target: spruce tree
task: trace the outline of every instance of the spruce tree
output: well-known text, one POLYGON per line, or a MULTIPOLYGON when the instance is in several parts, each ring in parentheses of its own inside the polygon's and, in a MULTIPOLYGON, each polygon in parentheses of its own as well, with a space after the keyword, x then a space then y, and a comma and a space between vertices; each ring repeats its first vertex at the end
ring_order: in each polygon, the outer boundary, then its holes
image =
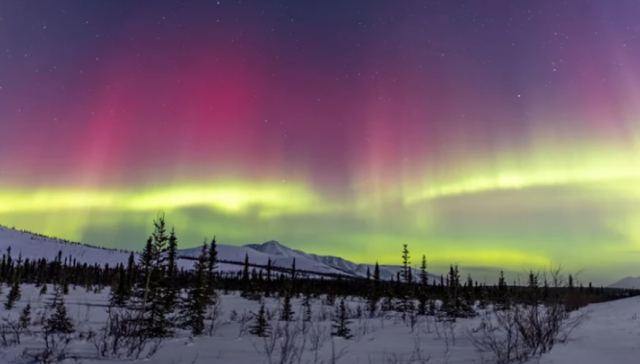
POLYGON ((402 277, 404 282, 407 283, 411 283, 412 279, 411 275, 410 260, 410 256, 407 244, 403 244, 402 259, 402 277))
POLYGON ((463 300, 460 294, 460 280, 459 271, 457 266, 450 266, 448 278, 448 287, 446 299, 443 308, 447 315, 453 318, 474 316, 474 310, 463 300))
POLYGON ((20 328, 24 329, 28 328, 31 322, 31 306, 29 302, 24 308, 21 313, 19 319, 19 324, 20 328))
POLYGON ((254 315, 254 324, 250 327, 249 332, 254 335, 260 337, 265 337, 269 336, 270 332, 270 327, 268 322, 265 308, 264 303, 261 303, 258 313, 254 315))
POLYGON ((267 262, 266 271, 266 281, 264 291, 265 296, 268 297, 271 295, 271 289, 272 289, 271 285, 272 285, 271 281, 272 265, 270 257, 269 257, 267 262))
POLYGON ((403 320, 407 317, 407 314, 413 311, 414 307, 413 302, 409 294, 411 287, 412 279, 411 275, 410 258, 409 252, 407 244, 404 244, 402 254, 402 273, 397 276, 396 291, 396 296, 399 300, 397 308, 397 311, 401 312, 403 320))
POLYGON ((167 305, 168 300, 167 295, 168 291, 167 286, 167 273, 168 269, 166 256, 167 252, 167 242, 169 238, 166 233, 165 221, 163 215, 153 222, 154 226, 154 230, 145 247, 141 256, 141 271, 143 278, 136 290, 136 296, 139 302, 137 306, 141 312, 142 320, 141 327, 144 332, 140 334, 152 337, 164 337, 171 333, 172 323, 167 317, 170 312, 167 305))
POLYGON ((241 296, 249 299, 256 299, 257 297, 255 290, 255 282, 251 279, 249 258, 247 253, 245 253, 245 257, 243 265, 243 269, 241 277, 242 285, 242 291, 241 296))
POLYGON ((504 273, 501 269, 498 282, 497 293, 497 302, 500 307, 498 308, 506 308, 509 306, 508 297, 508 288, 504 275, 504 273))
POLYGON ((271 281, 272 268, 272 264, 270 256, 268 259, 266 270, 266 279, 267 281, 271 281))
POLYGON ((128 259, 127 266, 126 274, 127 282, 127 297, 130 297, 132 293, 132 288, 133 288, 135 284, 136 272, 136 268, 135 257, 133 252, 131 252, 128 259))
POLYGON ((144 278, 137 292, 140 296, 143 302, 143 305, 146 304, 148 296, 148 291, 151 285, 152 273, 154 262, 157 261, 156 254, 153 244, 153 238, 149 237, 146 243, 142 253, 140 257, 140 262, 139 264, 142 270, 141 273, 144 278))
POLYGON ((20 279, 19 274, 18 268, 15 268, 13 276, 12 284, 9 292, 4 306, 6 310, 11 310, 14 306, 16 301, 20 299, 21 295, 20 279))
POLYGON ((208 300, 207 291, 208 255, 207 257, 208 249, 206 242, 202 249, 194 268, 194 279, 193 286, 190 288, 186 299, 183 303, 182 317, 186 326, 191 328, 192 335, 197 336, 201 335, 204 330, 204 319, 208 300))
POLYGON ((336 307, 336 311, 332 319, 332 336, 341 337, 347 339, 351 338, 351 332, 348 326, 351 323, 348 319, 348 314, 346 306, 344 299, 341 299, 340 304, 336 307))
POLYGON ((208 304, 214 304, 216 300, 215 283, 216 285, 216 272, 218 259, 217 252, 217 248, 216 237, 214 236, 211 241, 209 248, 208 254, 207 271, 207 292, 208 304))
POLYGON ((376 261, 374 268, 373 278, 374 282, 378 282, 379 284, 380 278, 380 270, 378 262, 376 261))
POLYGON ((48 333, 54 333, 69 334, 74 331, 74 327, 70 318, 68 317, 64 300, 63 289, 60 285, 56 285, 52 302, 50 303, 49 308, 52 312, 46 321, 44 329, 48 333))
POLYGON ((539 291, 538 276, 532 271, 530 271, 529 276, 527 291, 528 291, 528 298, 529 304, 534 305, 538 304, 539 298, 539 291))
POLYGON ((175 234, 175 230, 172 228, 169 236, 166 257, 166 273, 164 285, 164 297, 167 312, 171 312, 175 307, 178 291, 178 287, 177 276, 178 272, 177 263, 177 238, 175 234))
POLYGON ((426 257, 427 256, 423 255, 420 270, 420 284, 418 288, 418 315, 426 315, 427 311, 427 297, 428 281, 427 266, 426 257))
POLYGON ((128 282, 124 269, 120 263, 117 269, 117 283, 115 288, 112 288, 111 292, 110 303, 113 305, 121 307, 124 306, 129 297, 129 293, 128 282))
POLYGON ((372 285, 371 289, 369 293, 368 301, 367 306, 368 306, 369 316, 372 317, 376 314, 377 306, 381 296, 380 287, 380 271, 378 262, 376 262, 374 268, 373 279, 371 283, 372 285))
POLYGON ((242 278, 243 282, 248 282, 250 278, 249 271, 249 260, 248 253, 245 253, 245 257, 244 260, 242 278))
POLYGON ((464 288, 464 295, 465 303, 470 306, 473 306, 475 302, 474 297, 474 283, 472 278, 470 274, 468 274, 467 281, 464 288))
POLYGON ((280 318, 281 321, 292 321, 293 319, 294 313, 292 309, 291 300, 291 295, 289 291, 287 290, 284 295, 280 318))

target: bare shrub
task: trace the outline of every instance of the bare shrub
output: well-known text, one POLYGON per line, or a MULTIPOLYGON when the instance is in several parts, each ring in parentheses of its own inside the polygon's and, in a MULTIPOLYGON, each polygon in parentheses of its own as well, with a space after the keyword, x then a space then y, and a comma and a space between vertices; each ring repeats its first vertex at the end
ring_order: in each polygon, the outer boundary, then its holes
POLYGON ((29 362, 48 364, 57 363, 69 359, 74 359, 74 357, 68 353, 68 347, 72 339, 72 335, 65 333, 54 333, 47 330, 42 331, 44 343, 44 348, 28 348, 24 350, 22 355, 25 360, 29 362))
POLYGON ((581 323, 585 315, 579 314, 571 318, 562 304, 551 304, 549 305, 514 305, 511 309, 502 311, 497 310, 484 315, 478 328, 470 332, 470 338, 475 347, 482 352, 487 352, 493 355, 492 363, 503 364, 527 361, 551 350, 556 343, 565 341, 572 330, 581 323))
POLYGON ((153 338, 146 334, 142 327, 142 321, 139 316, 140 311, 132 311, 125 308, 121 308, 109 307, 108 312, 107 320, 104 327, 97 332, 90 332, 87 336, 89 341, 93 344, 96 349, 98 356, 104 358, 126 358, 130 359, 149 358, 153 356, 159 348, 162 342, 162 338, 153 338))
POLYGON ((240 317, 239 315, 236 320, 239 324, 238 338, 239 337, 241 337, 247 334, 249 330, 249 325, 247 325, 251 322, 252 316, 250 313, 244 312, 243 313, 240 317))
MULTIPOLYGON (((422 341, 420 337, 416 336, 414 339, 414 345, 413 350, 409 353, 386 353, 384 354, 381 362, 385 364, 424 364, 429 362, 431 358, 430 355, 424 353, 422 347, 422 341)), ((368 363, 372 363, 374 362, 371 357, 368 363)))
POLYGON ((26 329, 20 323, 20 322, 9 318, 5 316, 0 324, 0 347, 6 347, 15 345, 19 345, 21 341, 21 337, 23 333, 26 329))
POLYGON ((214 335, 222 320, 222 314, 220 298, 218 297, 208 308, 207 315, 207 319, 209 323, 206 330, 208 335, 210 336, 214 335))
POLYGON ((297 323, 287 322, 276 322, 270 335, 263 338, 263 343, 262 350, 266 357, 269 364, 289 364, 300 363, 306 347, 309 331, 303 330, 303 326, 297 323))
POLYGON ((320 362, 320 352, 326 343, 330 338, 330 333, 327 327, 317 324, 310 326, 307 332, 309 336, 309 349, 312 354, 312 363, 316 364, 320 362))

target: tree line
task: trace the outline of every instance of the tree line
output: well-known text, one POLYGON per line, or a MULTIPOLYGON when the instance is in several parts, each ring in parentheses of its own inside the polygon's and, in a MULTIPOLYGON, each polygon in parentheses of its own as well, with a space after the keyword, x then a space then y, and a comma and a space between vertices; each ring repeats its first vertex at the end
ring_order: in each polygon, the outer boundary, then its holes
MULTIPOLYGON (((401 268, 393 280, 381 280, 378 262, 363 278, 340 276, 327 277, 297 270, 294 259, 290 268, 274 267, 270 259, 264 267, 251 263, 247 254, 238 272, 219 272, 217 248, 215 237, 203 243, 198 256, 192 260, 193 267, 179 267, 178 240, 174 229, 168 229, 164 216, 159 216, 153 223, 153 230, 139 255, 130 254, 127 262, 113 266, 82 263, 71 257, 63 257, 61 251, 52 262, 45 259, 31 260, 13 256, 9 248, 3 255, 0 264, 0 283, 4 283, 9 290, 3 303, 4 309, 11 310, 20 298, 21 284, 28 283, 39 287, 40 294, 46 294, 49 286, 53 285, 53 297, 46 329, 56 333, 73 331, 73 323, 66 313, 64 297, 69 291, 69 286, 83 287, 89 291, 99 292, 106 287, 110 288, 109 307, 114 310, 125 310, 128 335, 151 338, 171 336, 176 329, 188 329, 195 336, 204 334, 220 299, 218 292, 239 291, 246 299, 261 300, 265 297, 277 297, 281 303, 279 320, 290 321, 296 311, 302 313, 304 319, 311 319, 311 299, 321 299, 325 305, 335 306, 333 335, 348 338, 350 335, 348 325, 350 314, 344 299, 356 297, 365 302, 366 312, 357 313, 373 317, 382 312, 397 312, 405 319, 416 316, 436 316, 440 319, 449 320, 476 315, 476 308, 490 305, 505 310, 513 305, 561 303, 566 310, 573 310, 589 303, 621 298, 636 294, 636 291, 576 285, 571 274, 565 282, 556 271, 545 274, 530 272, 526 285, 508 284, 501 271, 496 285, 482 284, 468 276, 463 280, 457 266, 451 265, 447 273, 434 280, 428 273, 427 257, 422 255, 415 275, 408 246, 403 244, 401 255, 401 268), (300 308, 293 307, 292 298, 299 298, 300 308)), ((250 332, 258 336, 269 335, 267 313, 263 302, 254 316, 250 332)), ((27 323, 30 309, 27 305, 21 313, 27 323)))

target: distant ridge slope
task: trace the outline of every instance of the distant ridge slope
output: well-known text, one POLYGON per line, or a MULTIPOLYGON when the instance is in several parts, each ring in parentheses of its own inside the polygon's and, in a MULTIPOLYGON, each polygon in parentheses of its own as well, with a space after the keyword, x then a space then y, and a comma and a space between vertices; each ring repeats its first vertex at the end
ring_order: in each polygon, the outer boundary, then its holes
POLYGON ((634 289, 640 289, 640 277, 626 277, 617 281, 610 285, 608 286, 611 288, 634 289))

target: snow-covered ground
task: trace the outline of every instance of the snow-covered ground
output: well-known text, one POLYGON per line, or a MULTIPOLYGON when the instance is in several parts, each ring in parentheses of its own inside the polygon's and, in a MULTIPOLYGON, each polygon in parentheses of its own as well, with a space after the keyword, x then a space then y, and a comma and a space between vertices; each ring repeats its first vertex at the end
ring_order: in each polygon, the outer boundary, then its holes
POLYGON ((640 296, 608 302, 589 305, 581 311, 587 311, 586 320, 572 332, 568 342, 563 345, 558 345, 549 353, 543 356, 540 363, 552 364, 563 363, 580 364, 595 363, 640 363, 640 296))
MULTIPOLYGON (((266 298, 266 307, 273 315, 271 322, 272 329, 288 327, 294 342, 292 347, 303 348, 299 363, 331 363, 334 357, 338 363, 472 363, 493 362, 490 353, 480 353, 469 339, 470 331, 479 326, 480 318, 460 319, 456 323, 440 322, 431 317, 420 318, 413 328, 395 312, 375 318, 356 317, 359 307, 364 308, 364 302, 353 298, 347 301, 350 310, 352 339, 331 338, 331 316, 335 309, 317 298, 312 301, 313 322, 303 331, 301 318, 302 310, 301 299, 292 299, 296 320, 287 325, 277 319, 281 303, 275 298, 266 298)), ((253 315, 259 308, 259 302, 245 299, 235 293, 221 294, 220 318, 213 336, 190 338, 188 332, 179 330, 174 338, 163 340, 157 353, 145 362, 161 363, 269 363, 269 346, 283 344, 284 338, 274 341, 253 336, 248 331, 253 315)), ((587 313, 585 320, 575 329, 566 343, 557 344, 551 352, 542 356, 540 363, 637 363, 640 352, 640 296, 616 301, 589 305, 578 313, 587 313)), ((69 313, 76 327, 74 338, 67 351, 80 359, 71 362, 94 363, 120 363, 126 360, 97 358, 95 346, 86 337, 90 330, 98 330, 105 322, 108 289, 99 293, 87 292, 82 288, 72 288, 66 298, 69 313)), ((30 302, 33 307, 33 331, 39 331, 38 317, 44 314, 44 308, 52 293, 41 296, 33 286, 24 285, 22 297, 17 306, 9 312, 0 307, 0 321, 6 317, 16 318, 23 306, 30 302)), ((43 345, 39 338, 23 334, 21 345, 0 348, 0 363, 21 362, 24 350, 34 350, 43 345)), ((271 357, 271 362, 280 362, 280 356, 275 352, 271 357)), ((4 287, 0 299, 3 303, 8 289, 4 287)))

